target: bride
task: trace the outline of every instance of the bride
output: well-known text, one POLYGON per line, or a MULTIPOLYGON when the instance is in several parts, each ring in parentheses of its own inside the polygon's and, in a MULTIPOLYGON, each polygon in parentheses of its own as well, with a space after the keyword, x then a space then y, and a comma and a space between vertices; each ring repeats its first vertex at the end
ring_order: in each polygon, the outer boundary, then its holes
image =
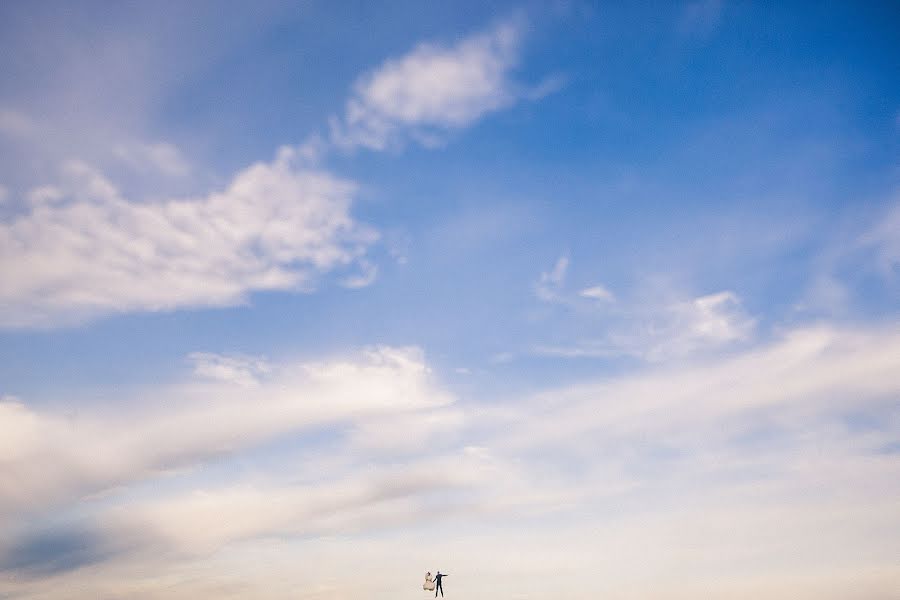
POLYGON ((430 572, 426 572, 425 579, 423 586, 423 590, 429 591, 433 591, 435 588, 435 584, 432 576, 430 572))

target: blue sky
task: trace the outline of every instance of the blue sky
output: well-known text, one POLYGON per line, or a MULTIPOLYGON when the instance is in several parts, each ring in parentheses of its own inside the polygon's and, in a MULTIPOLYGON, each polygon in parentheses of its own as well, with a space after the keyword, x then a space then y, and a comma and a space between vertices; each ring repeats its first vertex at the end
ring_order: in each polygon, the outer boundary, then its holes
POLYGON ((447 590, 470 598, 697 597, 888 598, 897 585, 900 412, 900 203, 898 199, 898 10, 888 3, 760 4, 704 1, 648 6, 595 3, 202 3, 156 6, 48 2, 0 8, 0 574, 0 598, 346 597, 365 584, 375 598, 413 597, 425 569, 451 572, 447 590))

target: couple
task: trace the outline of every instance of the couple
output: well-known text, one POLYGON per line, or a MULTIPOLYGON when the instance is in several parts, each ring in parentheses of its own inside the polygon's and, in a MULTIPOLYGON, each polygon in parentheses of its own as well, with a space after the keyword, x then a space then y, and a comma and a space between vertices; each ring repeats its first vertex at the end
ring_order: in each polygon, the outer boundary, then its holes
POLYGON ((439 590, 443 598, 442 578, 448 576, 447 574, 442 574, 439 570, 433 579, 430 571, 426 573, 423 589, 428 591, 435 590, 435 596, 436 598, 439 590))

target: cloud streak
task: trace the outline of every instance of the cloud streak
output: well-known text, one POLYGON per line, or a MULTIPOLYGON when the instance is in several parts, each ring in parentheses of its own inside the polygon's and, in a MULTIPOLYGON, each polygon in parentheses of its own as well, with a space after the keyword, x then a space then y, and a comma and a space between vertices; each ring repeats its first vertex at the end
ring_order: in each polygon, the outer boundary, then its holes
POLYGON ((259 362, 248 363, 206 355, 195 356, 203 375, 213 375, 221 381, 188 383, 156 391, 165 401, 135 409, 101 414, 82 413, 76 418, 36 411, 11 397, 0 401, 0 522, 13 523, 17 514, 72 501, 82 497, 253 446, 277 437, 331 424, 353 422, 370 417, 400 414, 449 404, 454 398, 434 385, 420 352, 413 349, 377 347, 354 359, 284 365, 272 371, 264 382, 248 381, 250 366, 259 371, 259 362))
POLYGON ((373 229, 354 221, 350 212, 356 185, 324 172, 293 167, 289 153, 282 153, 276 161, 253 165, 236 174, 225 190, 200 197, 141 203, 128 201, 111 182, 83 163, 68 163, 63 187, 45 187, 33 192, 30 212, 0 226, 0 269, 5 281, 0 293, 0 327, 31 327, 75 323, 103 315, 139 311, 163 311, 189 307, 228 306, 245 302, 250 291, 312 289, 318 276, 353 264, 379 236, 373 229))

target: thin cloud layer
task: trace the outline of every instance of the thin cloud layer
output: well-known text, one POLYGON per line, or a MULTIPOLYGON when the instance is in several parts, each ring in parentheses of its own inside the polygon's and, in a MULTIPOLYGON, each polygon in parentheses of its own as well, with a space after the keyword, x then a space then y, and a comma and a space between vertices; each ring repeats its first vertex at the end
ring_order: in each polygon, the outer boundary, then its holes
POLYGON ((510 105, 522 95, 521 88, 510 79, 511 70, 517 65, 520 31, 515 24, 505 23, 489 31, 466 38, 450 47, 422 43, 407 55, 388 61, 356 82, 353 95, 347 102, 344 116, 331 120, 331 137, 334 144, 346 148, 362 147, 381 151, 392 144, 411 138, 425 145, 438 143, 442 134, 471 124, 484 115, 510 105))
MULTIPOLYGON (((877 405, 900 391, 900 381, 893 375, 900 364, 900 330, 888 327, 882 332, 848 330, 823 326, 790 331, 769 346, 748 350, 727 359, 715 358, 692 366, 664 367, 606 383, 570 386, 564 390, 538 395, 531 419, 520 419, 520 424, 508 436, 514 445, 537 446, 544 444, 582 444, 581 435, 614 440, 624 433, 640 432, 655 437, 668 433, 678 436, 679 428, 689 426, 698 430, 746 416, 762 417, 766 411, 775 410, 780 423, 801 422, 818 412, 840 416, 842 411, 854 409, 865 410, 867 403, 877 405)), ((697 439, 716 439, 710 430, 707 436, 697 439)))
MULTIPOLYGON (((889 497, 897 492, 896 455, 886 450, 898 434, 896 418, 887 418, 876 427, 855 425, 854 413, 895 415, 900 332, 822 328, 792 331, 782 339, 728 359, 714 359, 686 369, 651 368, 640 373, 572 384, 494 407, 459 406, 456 413, 433 402, 442 392, 426 384, 429 370, 414 349, 375 348, 362 360, 303 364, 308 389, 321 384, 328 394, 306 396, 335 419, 334 399, 355 397, 353 434, 344 441, 326 444, 329 454, 344 457, 349 468, 327 470, 310 484, 290 481, 298 467, 290 460, 272 473, 212 486, 198 484, 145 498, 114 490, 104 502, 90 504, 93 526, 72 525, 48 546, 42 529, 7 540, 0 550, 4 570, 19 574, 59 572, 57 585, 78 578, 92 586, 141 584, 159 592, 159 584, 121 574, 132 564, 168 569, 181 564, 196 576, 199 565, 228 553, 256 552, 280 539, 313 539, 318 550, 336 535, 345 540, 343 562, 363 561, 357 543, 374 530, 415 537, 450 527, 459 549, 477 547, 481 529, 494 526, 489 545, 516 538, 515 530, 497 525, 505 519, 528 524, 530 543, 550 554, 525 551, 522 567, 536 568, 551 555, 551 573, 567 568, 553 561, 575 561, 574 568, 588 568, 577 556, 591 556, 619 540, 621 552, 615 590, 631 577, 635 560, 656 576, 702 578, 697 562, 716 574, 721 555, 755 557, 741 574, 709 577, 710 589, 725 591, 779 564, 795 572, 824 575, 819 559, 878 567, 862 550, 890 553, 888 538, 871 539, 870 532, 897 524, 889 497), (460 439, 444 449, 376 462, 360 448, 391 448, 395 438, 416 427, 418 421, 461 426, 460 439), (366 411, 360 402, 381 388, 386 411, 366 411), (394 404, 409 386, 418 391, 409 408, 394 404), (74 534, 93 543, 74 553, 69 542, 74 534), (646 507, 665 508, 664 514, 646 514, 646 507), (559 516, 590 514, 571 523, 559 516), (29 561, 14 556, 16 550, 27 549, 29 561), (829 540, 825 554, 813 540, 829 540), (777 526, 777 539, 767 533, 777 526)), ((239 456, 248 446, 224 441, 218 421, 224 420, 232 440, 259 435, 260 417, 228 418, 234 411, 217 401, 199 413, 189 406, 164 426, 156 416, 138 432, 147 449, 167 444, 183 450, 187 431, 207 449, 227 447, 239 456)), ((122 446, 99 451, 96 439, 108 444, 119 424, 110 421, 77 442, 95 444, 92 455, 121 454, 122 446)), ((241 403, 271 404, 272 419, 300 423, 277 397, 243 397, 241 403)), ((62 473, 31 455, 25 463, 33 473, 62 473)), ((404 567, 399 564, 377 597, 388 597, 404 567)), ((791 588, 791 581, 768 581, 775 596, 791 588)), ((215 569, 187 585, 202 586, 222 573, 215 569)), ((182 466, 204 461, 203 455, 188 452, 182 466)), ((479 553, 485 568, 504 569, 499 563, 479 553)), ((16 593, 18 584, 11 579, 0 591, 16 593)), ((339 582, 331 597, 338 598, 349 591, 339 582)), ((144 469, 139 477, 157 479, 158 473, 144 469)), ((251 588, 262 593, 268 583, 262 579, 251 588)), ((203 392, 220 397, 224 387, 203 392)), ((279 375, 279 388, 292 378, 279 375)), ((22 410, 7 401, 6 411, 22 410)))
POLYGON ((352 360, 335 360, 270 367, 267 363, 229 360, 206 354, 194 356, 201 374, 225 381, 182 384, 159 390, 153 396, 164 401, 131 410, 93 414, 84 411, 76 418, 33 410, 15 398, 3 398, 0 410, 0 523, 13 524, 18 513, 72 501, 169 470, 200 463, 214 456, 238 451, 281 435, 313 427, 436 407, 452 402, 452 396, 435 386, 419 351, 407 348, 377 347, 352 360), (261 366, 273 371, 264 383, 248 380, 261 366))
POLYGON ((156 173, 172 177, 183 177, 188 175, 191 170, 190 164, 177 147, 165 142, 147 143, 133 142, 129 144, 120 144, 114 149, 115 156, 135 170, 144 173, 156 173))
POLYGON ((109 181, 83 163, 67 164, 65 185, 35 189, 31 195, 31 211, 0 227, 0 271, 5 281, 0 293, 0 327, 46 326, 78 322, 105 314, 241 304, 253 290, 310 290, 319 276, 357 261, 378 237, 374 230, 355 221, 350 213, 355 185, 324 172, 293 167, 285 153, 276 161, 253 165, 236 174, 226 190, 198 198, 175 199, 152 203, 131 202, 109 181))
POLYGON ((230 356, 201 352, 195 352, 188 356, 189 361, 193 363, 195 376, 228 382, 247 387, 257 385, 261 376, 270 372, 272 368, 264 359, 246 356, 230 356))

